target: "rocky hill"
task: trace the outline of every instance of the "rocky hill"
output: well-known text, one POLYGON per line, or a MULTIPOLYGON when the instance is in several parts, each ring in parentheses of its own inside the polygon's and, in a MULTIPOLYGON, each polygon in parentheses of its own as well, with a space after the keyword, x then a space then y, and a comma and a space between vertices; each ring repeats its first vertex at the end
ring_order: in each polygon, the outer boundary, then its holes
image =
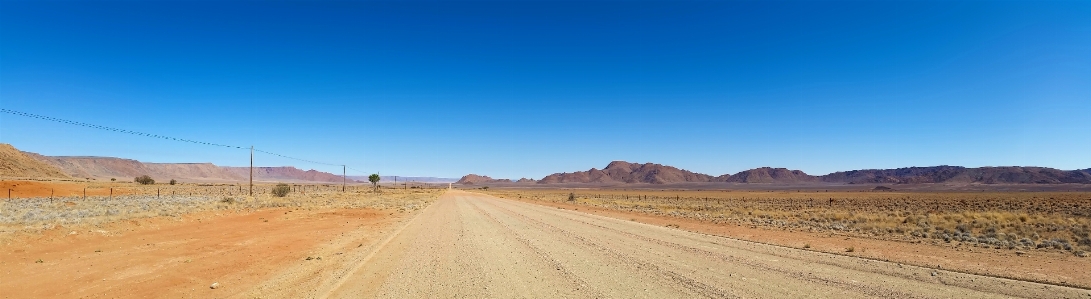
POLYGON ((61 170, 54 166, 39 160, 13 147, 12 145, 0 143, 0 176, 5 177, 34 178, 70 178, 61 170))
POLYGON ((513 182, 509 179, 494 179, 490 177, 486 176, 482 176, 474 174, 468 174, 457 181, 456 184, 466 184, 471 185, 475 184, 492 183, 510 183, 513 182))
POLYGON ((727 177, 717 177, 717 181, 741 183, 795 183, 814 182, 819 180, 818 178, 807 174, 799 170, 791 170, 784 168, 778 168, 762 167, 759 168, 743 171, 727 177))
POLYGON ((710 175, 696 173, 674 167, 651 163, 638 164, 621 161, 615 161, 608 164, 606 168, 600 170, 593 168, 587 171, 568 173, 558 173, 547 176, 538 181, 539 184, 568 183, 645 183, 658 184, 692 182, 709 182, 714 179, 710 175))

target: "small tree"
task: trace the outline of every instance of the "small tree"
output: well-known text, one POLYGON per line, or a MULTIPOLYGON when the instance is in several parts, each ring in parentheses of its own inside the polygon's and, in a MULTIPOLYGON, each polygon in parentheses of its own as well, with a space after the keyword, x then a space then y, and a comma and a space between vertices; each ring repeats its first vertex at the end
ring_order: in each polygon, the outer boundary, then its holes
POLYGON ((170 185, 176 185, 177 183, 178 182, 174 179, 171 179, 169 182, 170 185))
POLYGON ((116 181, 116 178, 112 178, 109 180, 113 181, 116 181))
POLYGON ((377 174, 372 174, 368 177, 369 183, 370 181, 373 185, 373 187, 376 191, 377 189, 377 184, 380 180, 381 179, 379 175, 377 174))
POLYGON ((272 191, 273 195, 277 196, 278 197, 285 197, 290 191, 291 193, 291 188, 289 185, 285 184, 279 184, 274 187, 272 191))
POLYGON ((576 199, 576 198, 574 194, 575 193, 570 193, 568 199, 568 201, 575 201, 576 199))
POLYGON ((142 175, 135 178, 134 181, 141 184, 146 185, 154 184, 156 182, 150 176, 146 175, 142 175))

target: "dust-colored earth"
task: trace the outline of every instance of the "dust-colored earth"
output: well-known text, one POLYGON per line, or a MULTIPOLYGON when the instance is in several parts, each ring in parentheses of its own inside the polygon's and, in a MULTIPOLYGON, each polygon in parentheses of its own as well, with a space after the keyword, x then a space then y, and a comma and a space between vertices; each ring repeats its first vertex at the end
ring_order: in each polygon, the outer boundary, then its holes
MULTIPOLYGON (((0 256, 0 298, 222 298, 281 286, 264 286, 271 281, 280 281, 302 290, 319 283, 316 272, 331 271, 355 253, 366 251, 366 247, 408 214, 374 210, 307 210, 276 208, 266 210, 238 213, 221 211, 192 214, 179 219, 160 218, 125 221, 90 230, 52 230, 39 235, 23 236, 7 241, 0 256), (221 288, 211 289, 211 283, 219 283, 221 288)), ((290 293, 278 289, 276 297, 287 298, 290 293)))
POLYGON ((432 297, 494 298, 537 297, 689 298, 694 297, 732 298, 805 297, 989 298, 994 297, 1091 298, 1089 290, 1004 279, 750 242, 516 201, 501 199, 485 195, 453 191, 427 209, 349 276, 335 283, 317 297, 405 298, 432 297))
POLYGON ((1081 288, 1091 288, 1091 272, 1083 269, 1091 269, 1091 258, 1082 258, 1068 253, 1052 251, 1021 251, 978 248, 970 246, 939 246, 923 242, 880 240, 833 234, 763 228, 729 224, 717 224, 698 220, 620 211, 579 205, 515 199, 527 202, 614 218, 680 229, 700 233, 727 237, 754 242, 857 257, 984 275, 1075 286, 1081 288), (845 252, 850 247, 854 252, 845 252))
POLYGON ((3 188, 1 197, 7 198, 10 191, 10 196, 14 199, 30 197, 40 197, 91 196, 127 195, 139 193, 137 188, 133 187, 131 183, 84 183, 62 182, 13 180, 11 181, 0 181, 0 188, 3 188))
MULTIPOLYGON (((0 245, 0 297, 7 298, 422 298, 448 297, 471 298, 554 297, 675 298, 710 297, 716 298, 823 297, 973 298, 1016 297, 1041 298, 1091 298, 1090 290, 963 273, 837 254, 772 245, 690 231, 692 222, 668 227, 650 218, 637 219, 628 214, 596 215, 571 207, 548 206, 460 191, 449 191, 423 210, 401 212, 392 210, 270 208, 251 211, 216 210, 166 218, 147 218, 115 222, 98 228, 77 230, 60 229, 16 235, 0 245)), ((891 248, 871 240, 846 240, 879 254, 891 248)), ((827 242, 813 238, 814 249, 844 246, 839 239, 827 242)), ((764 230, 724 230, 722 234, 765 234, 764 230)), ((970 255, 943 259, 974 258, 970 255)))

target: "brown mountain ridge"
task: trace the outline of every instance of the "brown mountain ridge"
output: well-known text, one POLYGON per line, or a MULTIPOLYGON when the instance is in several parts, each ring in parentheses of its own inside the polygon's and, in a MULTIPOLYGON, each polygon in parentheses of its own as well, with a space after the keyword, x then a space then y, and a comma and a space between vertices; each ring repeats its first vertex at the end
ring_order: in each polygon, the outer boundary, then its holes
MULTIPOLYGON (((836 172, 820 176, 810 175, 802 171, 783 168, 762 167, 714 177, 706 174, 697 173, 675 167, 652 163, 639 164, 622 161, 613 161, 603 169, 592 168, 586 171, 555 173, 538 180, 537 184, 631 184, 635 183, 658 184, 722 182, 731 183, 781 184, 814 183, 818 182, 855 184, 876 183, 905 184, 940 183, 1020 184, 1063 184, 1068 183, 1091 184, 1091 169, 1073 170, 1069 171, 1043 167, 1032 167, 1018 166, 969 168, 958 166, 909 167, 894 169, 871 169, 836 172)), ((486 176, 469 175, 458 182, 487 183, 503 183, 511 180, 493 179, 486 176)), ((533 180, 519 180, 524 183, 533 180)))
MULTIPOLYGON (((240 167, 218 166, 211 163, 148 163, 130 159, 107 157, 69 156, 46 156, 35 153, 21 151, 8 144, 0 144, 0 175, 7 177, 32 178, 45 178, 116 179, 129 181, 139 175, 148 175, 158 181, 167 181, 174 179, 189 182, 243 182, 249 180, 249 167, 240 167)), ((254 167, 254 180, 268 182, 314 182, 341 183, 344 179, 339 175, 313 170, 303 170, 290 166, 279 167, 254 167)), ((348 182, 358 182, 349 178, 348 182)))
POLYGON ((32 178, 69 178, 61 169, 37 159, 33 156, 18 150, 9 144, 0 143, 0 176, 7 177, 32 178))

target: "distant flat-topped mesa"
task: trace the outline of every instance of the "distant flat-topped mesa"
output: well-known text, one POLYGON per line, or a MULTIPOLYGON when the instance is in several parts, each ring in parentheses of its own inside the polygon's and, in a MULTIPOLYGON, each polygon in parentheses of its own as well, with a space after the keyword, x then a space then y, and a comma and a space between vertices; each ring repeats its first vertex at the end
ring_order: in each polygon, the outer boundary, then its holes
MULTIPOLYGON (((238 167, 218 166, 211 163, 151 163, 128 159, 109 157, 79 156, 46 156, 35 153, 20 151, 7 144, 0 144, 0 175, 7 177, 48 178, 109 179, 113 178, 128 181, 137 176, 148 175, 157 180, 166 181, 173 179, 190 182, 241 182, 250 180, 250 167, 238 167)), ((254 180, 272 182, 311 182, 340 183, 344 180, 342 176, 315 170, 303 170, 290 166, 278 167, 254 167, 254 180)))
POLYGON ((33 154, 20 151, 9 144, 0 143, 0 176, 6 177, 31 178, 68 178, 69 176, 62 170, 38 159, 33 154))

